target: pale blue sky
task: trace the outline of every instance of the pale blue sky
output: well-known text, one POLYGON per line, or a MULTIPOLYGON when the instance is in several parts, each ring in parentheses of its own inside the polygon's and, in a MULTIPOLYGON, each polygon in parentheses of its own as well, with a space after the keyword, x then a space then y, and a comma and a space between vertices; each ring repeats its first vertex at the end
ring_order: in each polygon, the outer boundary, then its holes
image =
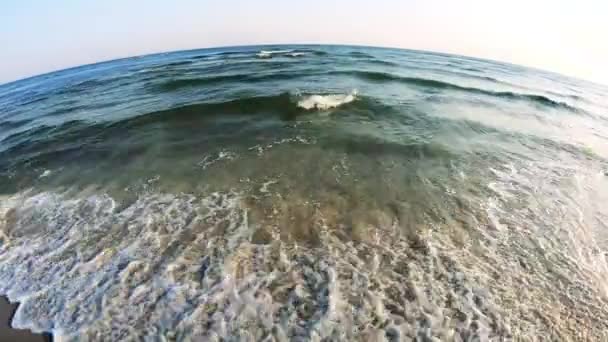
POLYGON ((270 43, 334 43, 391 46, 453 53, 492 59, 537 67, 608 84, 608 0, 514 0, 508 1, 476 0, 323 0, 294 1, 282 0, 174 0, 82 0, 0 0, 0 83, 53 70, 110 59, 156 52, 219 46, 270 43))

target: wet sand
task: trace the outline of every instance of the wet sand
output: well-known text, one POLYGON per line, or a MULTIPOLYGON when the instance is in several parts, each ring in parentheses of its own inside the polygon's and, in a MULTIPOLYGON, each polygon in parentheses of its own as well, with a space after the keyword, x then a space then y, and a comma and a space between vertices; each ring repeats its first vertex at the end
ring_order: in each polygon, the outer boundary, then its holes
POLYGON ((47 333, 43 334, 36 334, 26 330, 12 329, 10 323, 18 305, 17 303, 11 303, 4 297, 0 295, 0 341, 23 342, 48 342, 52 341, 52 335, 47 333))

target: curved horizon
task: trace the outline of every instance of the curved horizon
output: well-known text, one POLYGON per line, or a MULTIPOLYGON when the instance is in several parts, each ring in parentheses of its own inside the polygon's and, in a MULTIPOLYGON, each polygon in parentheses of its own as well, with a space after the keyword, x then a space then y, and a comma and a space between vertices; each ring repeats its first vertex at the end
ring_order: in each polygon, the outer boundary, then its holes
POLYGON ((379 49, 389 49, 439 55, 458 57, 520 67, 532 70, 549 73, 579 81, 587 82, 602 87, 608 87, 608 82, 606 84, 583 78, 547 69, 488 58, 447 52, 400 47, 359 44, 325 43, 266 43, 264 44, 246 44, 215 46, 207 47, 172 50, 150 52, 95 61, 88 63, 74 65, 27 76, 0 83, 0 88, 11 84, 53 74, 80 68, 135 58, 141 58, 158 55, 189 52, 209 50, 235 49, 242 48, 258 48, 288 46, 294 47, 329 46, 357 47, 379 49))

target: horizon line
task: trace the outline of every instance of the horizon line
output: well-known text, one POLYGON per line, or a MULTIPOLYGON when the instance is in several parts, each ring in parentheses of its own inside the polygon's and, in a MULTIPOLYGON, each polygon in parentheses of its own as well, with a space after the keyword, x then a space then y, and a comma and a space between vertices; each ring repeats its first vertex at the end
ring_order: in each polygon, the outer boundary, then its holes
POLYGON ((356 47, 365 48, 388 49, 407 51, 447 56, 462 57, 469 59, 509 65, 547 73, 588 83, 608 89, 608 83, 606 84, 576 76, 569 75, 559 72, 531 66, 481 57, 471 56, 456 53, 400 47, 360 44, 336 43, 269 43, 259 44, 248 44, 226 45, 176 50, 166 50, 114 58, 57 69, 12 80, 0 84, 0 88, 6 86, 35 78, 80 68, 104 64, 135 58, 141 58, 172 53, 189 52, 207 50, 234 48, 258 47, 279 46, 321 46, 356 47))

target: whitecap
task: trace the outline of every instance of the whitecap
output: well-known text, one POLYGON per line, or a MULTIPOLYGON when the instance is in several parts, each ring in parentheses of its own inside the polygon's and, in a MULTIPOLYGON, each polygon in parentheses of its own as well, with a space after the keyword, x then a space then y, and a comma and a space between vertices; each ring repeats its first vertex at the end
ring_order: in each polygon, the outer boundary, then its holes
POLYGON ((259 58, 271 58, 272 56, 271 54, 262 52, 260 52, 255 55, 259 58))
POLYGON ((52 172, 50 171, 52 170, 48 170, 48 169, 44 171, 39 177, 40 178, 44 178, 50 176, 52 172))
POLYGON ((255 55, 259 58, 272 58, 273 55, 278 54, 288 54, 293 52, 293 50, 262 50, 255 55))
POLYGON ((304 52, 293 52, 291 53, 287 53, 286 55, 290 57, 298 57, 308 55, 304 52))
POLYGON ((284 54, 293 52, 293 50, 261 50, 260 53, 263 54, 284 54))
POLYGON ((351 93, 347 94, 316 95, 311 95, 304 98, 297 102, 298 107, 308 110, 326 110, 339 107, 340 106, 352 102, 356 99, 357 94, 357 90, 353 90, 351 93))

